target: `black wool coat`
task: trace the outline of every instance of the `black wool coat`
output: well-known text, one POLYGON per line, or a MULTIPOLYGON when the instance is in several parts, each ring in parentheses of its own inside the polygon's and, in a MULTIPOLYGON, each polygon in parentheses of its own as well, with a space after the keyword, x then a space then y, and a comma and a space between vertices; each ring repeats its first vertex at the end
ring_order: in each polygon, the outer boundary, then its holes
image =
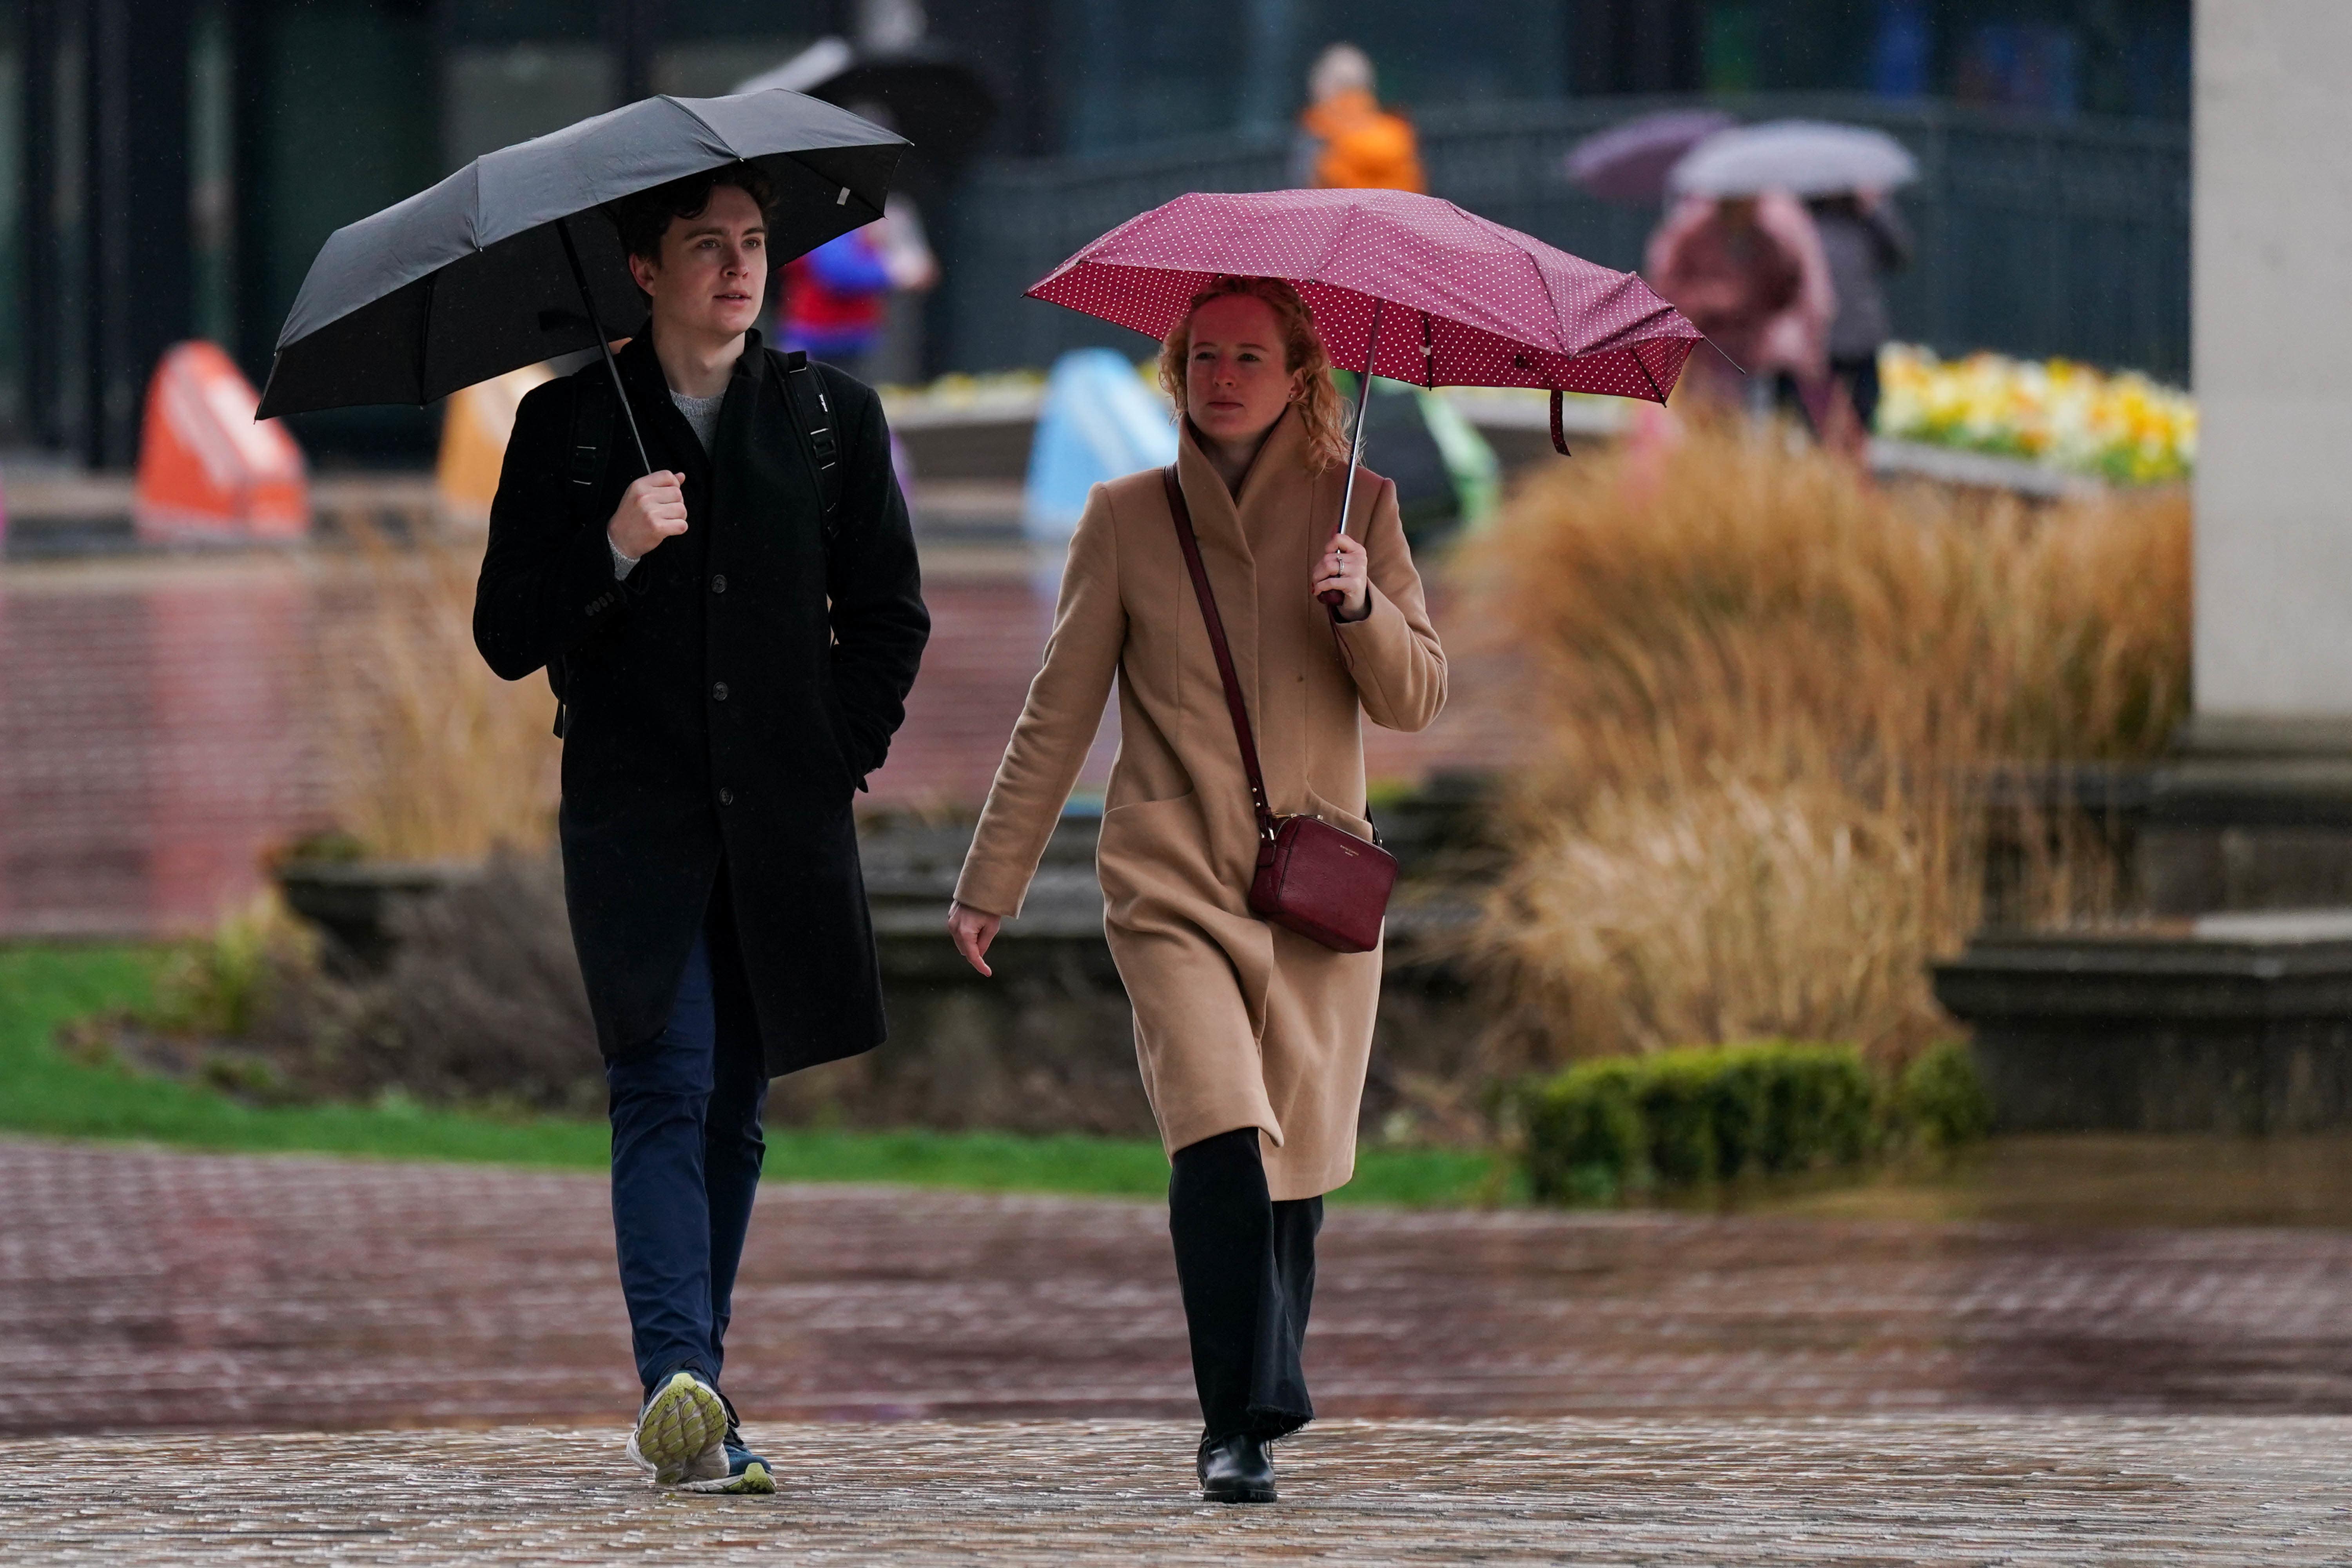
POLYGON ((617 583, 604 529, 624 491, 641 472, 622 412, 614 406, 601 475, 583 502, 570 497, 574 400, 603 363, 537 387, 520 402, 494 505, 473 620, 477 645, 492 669, 511 681, 562 661, 567 711, 560 824, 569 915, 603 1053, 609 1058, 651 1040, 662 1028, 722 866, 768 1069, 775 1075, 870 1049, 886 1035, 878 967, 857 855, 851 799, 886 756, 929 632, 909 521, 892 468, 888 437, 877 395, 837 369, 817 366, 842 444, 844 479, 829 549, 815 473, 783 382, 784 361, 751 334, 730 382, 709 455, 673 403, 647 332, 616 356, 623 384, 653 465, 683 473, 688 531, 662 542, 617 583))

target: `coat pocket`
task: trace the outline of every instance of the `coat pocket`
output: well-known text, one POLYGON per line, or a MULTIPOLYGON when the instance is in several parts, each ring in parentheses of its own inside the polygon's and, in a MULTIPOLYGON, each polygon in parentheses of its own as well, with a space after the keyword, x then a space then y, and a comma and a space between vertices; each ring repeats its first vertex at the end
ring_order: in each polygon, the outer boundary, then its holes
POLYGON ((844 715, 837 693, 828 679, 818 687, 820 712, 824 721, 824 735, 843 792, 853 795, 862 784, 863 778, 852 758, 850 731, 844 715))
POLYGON ((1143 899, 1181 897, 1184 889, 1197 889, 1206 868, 1205 837, 1193 791, 1180 795, 1123 805, 1108 809, 1102 818, 1097 843, 1097 871, 1108 911, 1115 915, 1143 899))
POLYGON ((1345 810, 1310 790, 1307 792, 1307 813, 1325 822, 1367 841, 1376 841, 1372 825, 1368 816, 1345 810))

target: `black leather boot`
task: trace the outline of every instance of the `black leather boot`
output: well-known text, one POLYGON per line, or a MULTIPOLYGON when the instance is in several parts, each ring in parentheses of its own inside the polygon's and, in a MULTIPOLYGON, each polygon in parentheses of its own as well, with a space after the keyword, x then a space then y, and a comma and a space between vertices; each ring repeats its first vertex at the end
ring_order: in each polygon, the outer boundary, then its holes
POLYGON ((1205 1501, 1229 1503, 1255 1503, 1276 1501, 1274 1468, 1266 1443, 1244 1432, 1220 1438, 1204 1438, 1197 1452, 1196 1470, 1205 1501))

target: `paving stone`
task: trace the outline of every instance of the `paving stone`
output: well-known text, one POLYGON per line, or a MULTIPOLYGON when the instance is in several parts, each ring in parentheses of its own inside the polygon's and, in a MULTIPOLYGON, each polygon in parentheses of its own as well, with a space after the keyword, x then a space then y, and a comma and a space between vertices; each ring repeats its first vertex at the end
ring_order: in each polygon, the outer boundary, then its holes
MULTIPOLYGON (((2325 1229, 2065 1230, 2027 1226, 1506 1211, 1467 1214, 1336 1206, 1327 1226, 1307 1363, 1319 1410, 1338 1417, 1991 1412, 2352 1415, 2352 1233, 2325 1229)), ((467 1165, 235 1156, 0 1140, 0 1434, 605 1422, 635 1404, 603 1177, 467 1165)), ((1162 1205, 781 1184, 761 1192, 735 1302, 726 1386, 748 1416, 768 1419, 1187 1418, 1194 1405, 1162 1205)))
POLYGON ((1277 1450, 1282 1502, 1255 1509, 1208 1507, 1189 1490, 1190 1428, 1175 1423, 866 1424, 753 1428, 782 1473, 776 1497, 730 1499, 653 1493, 625 1473, 618 1430, 523 1429, 0 1442, 0 1521, 10 1563, 560 1563, 1203 1564, 1230 1563, 1933 1565, 2346 1563, 2352 1554, 2345 1418, 1975 1416, 1773 1421, 1328 1421, 1277 1450))

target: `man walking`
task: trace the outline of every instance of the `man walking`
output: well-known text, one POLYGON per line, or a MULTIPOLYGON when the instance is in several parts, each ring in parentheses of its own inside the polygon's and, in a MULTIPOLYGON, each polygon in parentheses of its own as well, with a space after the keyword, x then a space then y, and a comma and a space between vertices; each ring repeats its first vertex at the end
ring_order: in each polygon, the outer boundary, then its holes
POLYGON ((771 268, 764 244, 772 192, 759 168, 738 163, 637 194, 610 208, 651 320, 615 358, 624 405, 602 361, 533 391, 520 406, 496 499, 474 616, 477 647, 502 679, 548 669, 563 742, 561 830, 569 916, 610 1083, 614 1208, 619 1267, 644 1398, 628 1452, 656 1485, 704 1491, 772 1491, 772 1466, 747 1448, 720 1384, 731 1291, 763 1157, 761 1115, 771 1077, 872 1048, 885 1035, 877 965, 859 868, 851 799, 886 756, 929 633, 911 533, 877 397, 845 374, 765 348, 755 331, 771 268))

